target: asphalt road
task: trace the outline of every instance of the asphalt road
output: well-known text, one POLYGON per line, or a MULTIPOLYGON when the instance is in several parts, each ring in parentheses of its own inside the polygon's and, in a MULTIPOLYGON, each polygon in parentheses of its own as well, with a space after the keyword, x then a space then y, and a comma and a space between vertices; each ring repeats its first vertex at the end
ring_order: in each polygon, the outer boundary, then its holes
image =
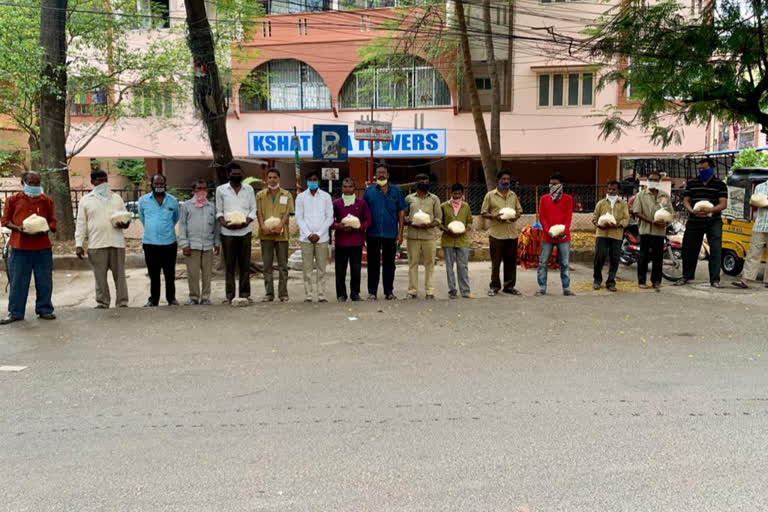
MULTIPOLYGON (((0 329, 0 365, 27 365, 21 372, 0 372, 0 510, 15 511, 528 511, 711 511, 768 509, 768 398, 766 289, 745 293, 694 288, 616 294, 584 292, 570 299, 562 295, 321 305, 300 303, 259 305, 250 308, 196 307, 95 311, 84 307, 60 307, 57 322, 29 321, 0 329)), ((581 269, 574 284, 586 289, 588 271, 581 269)), ((523 290, 532 291, 532 277, 530 271, 521 276, 523 290)))

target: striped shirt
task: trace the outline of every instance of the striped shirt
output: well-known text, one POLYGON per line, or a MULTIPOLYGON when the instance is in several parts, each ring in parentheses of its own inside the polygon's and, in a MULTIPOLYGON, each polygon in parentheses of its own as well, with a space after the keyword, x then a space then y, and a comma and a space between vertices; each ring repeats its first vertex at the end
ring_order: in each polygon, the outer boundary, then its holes
MULTIPOLYGON (((768 232, 768 208, 756 208, 755 220, 753 228, 753 232, 768 232)), ((768 195, 768 180, 758 185, 755 189, 754 193, 768 195)))
MULTIPOLYGON (((708 201, 715 206, 717 206, 721 198, 728 199, 728 190, 726 185, 723 181, 713 177, 706 185, 701 179, 697 178, 688 181, 686 188, 684 192, 684 197, 690 198, 690 203, 692 208, 698 201, 708 201)), ((711 217, 703 218, 691 216, 688 221, 695 220, 702 220, 717 219, 721 218, 721 212, 715 212, 711 217)))

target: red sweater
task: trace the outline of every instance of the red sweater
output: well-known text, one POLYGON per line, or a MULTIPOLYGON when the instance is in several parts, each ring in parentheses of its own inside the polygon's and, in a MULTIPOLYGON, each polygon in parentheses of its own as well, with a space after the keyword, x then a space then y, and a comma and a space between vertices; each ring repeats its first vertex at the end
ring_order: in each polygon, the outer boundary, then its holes
MULTIPOLYGON (((54 210, 54 204, 51 198, 44 194, 37 197, 31 198, 22 192, 20 192, 8 198, 1 221, 3 226, 11 222, 21 227, 25 219, 34 213, 46 219, 51 230, 55 230, 57 226, 54 210)), ((10 238, 10 245, 13 249, 36 251, 51 248, 51 242, 48 234, 30 235, 13 231, 10 238)))
POLYGON ((551 243, 558 243, 569 242, 571 238, 570 230, 573 210, 573 205, 572 196, 564 193, 558 202, 554 202, 549 194, 542 196, 540 200, 539 209, 539 220, 542 225, 544 233, 543 241, 551 243), (565 237, 560 239, 554 239, 549 236, 549 230, 553 225, 561 224, 565 225, 565 237))

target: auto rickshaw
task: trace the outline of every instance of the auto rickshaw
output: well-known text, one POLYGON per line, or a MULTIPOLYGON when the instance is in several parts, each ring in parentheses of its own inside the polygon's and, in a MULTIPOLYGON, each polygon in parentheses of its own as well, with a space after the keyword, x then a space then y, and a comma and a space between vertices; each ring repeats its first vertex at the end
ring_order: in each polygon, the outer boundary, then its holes
MULTIPOLYGON (((727 275, 736 276, 740 274, 743 268, 752 233, 753 221, 752 208, 749 203, 755 187, 768 179, 768 168, 741 168, 733 171, 727 179, 727 184, 729 193, 728 206, 723 212, 722 253, 721 268, 727 275)), ((766 262, 765 251, 761 261, 766 262)))

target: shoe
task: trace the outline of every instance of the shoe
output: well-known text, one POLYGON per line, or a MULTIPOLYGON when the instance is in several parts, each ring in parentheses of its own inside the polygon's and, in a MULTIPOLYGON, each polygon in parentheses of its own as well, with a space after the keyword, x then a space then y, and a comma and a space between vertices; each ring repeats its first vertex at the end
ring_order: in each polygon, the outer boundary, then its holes
POLYGON ((325 298, 321 298, 317 301, 320 303, 328 303, 328 300, 325 298))
POLYGON ((488 291, 488 296, 492 297, 498 295, 498 290, 492 289, 488 291))
POLYGON ((337 297, 337 302, 343 303, 347 301, 347 297, 343 296, 339 296, 341 297, 337 297))
POLYGON ((428 300, 434 300, 435 298, 436 297, 432 294, 427 294, 426 296, 425 294, 425 299, 428 300))
POLYGON ((351 301, 356 302, 360 301, 362 300, 360 295, 358 294, 354 295, 353 294, 350 298, 351 301))
POLYGON ((601 283, 593 283, 593 289, 596 290, 600 290, 601 288, 601 283))
POLYGON ((115 307, 119 308, 127 308, 130 306, 127 304, 120 304, 115 307))
POLYGON ((175 300, 168 301, 168 306, 179 306, 179 302, 178 301, 174 299, 175 300))
POLYGON ((109 306, 102 304, 97 304, 94 309, 109 309, 109 306))
POLYGON ((520 295, 520 292, 516 289, 513 288, 509 290, 503 290, 503 293, 511 295, 520 295))
POLYGON ((224 299, 222 302, 223 305, 231 305, 232 299, 224 299))
POLYGON ((410 300, 417 299, 417 295, 416 294, 408 293, 406 297, 407 300, 410 300))
POLYGON ((453 294, 449 294, 449 299, 457 299, 458 297, 456 293, 451 293, 453 294))
POLYGON ((212 304, 210 300, 208 299, 203 299, 200 301, 200 305, 210 305, 212 304))
POLYGON ((268 303, 268 302, 272 302, 274 299, 274 297, 270 296, 264 296, 261 300, 261 302, 268 303))
POLYGON ((735 281, 731 283, 734 286, 743 289, 749 289, 749 286, 743 281, 735 281))
POLYGON ((675 282, 673 286, 683 286, 688 284, 689 282, 687 279, 683 278, 675 282))
POLYGON ((255 302, 251 297, 247 297, 247 302, 249 306, 255 304, 255 302))
POLYGON ((154 303, 150 300, 148 300, 143 307, 157 307, 158 305, 154 303))
POLYGON ((473 299, 474 297, 474 296, 470 294, 465 294, 467 295, 462 295, 462 298, 469 299, 473 299))
POLYGON ((24 320, 21 318, 14 317, 10 315, 2 319, 0 319, 0 325, 7 325, 15 322, 22 321, 24 320))
POLYGON ((54 320, 56 319, 56 315, 55 314, 51 312, 52 313, 43 313, 38 315, 38 318, 45 320, 54 320))
POLYGON ((546 294, 546 290, 538 289, 534 295, 535 296, 545 296, 546 294))
POLYGON ((652 286, 653 288, 658 290, 659 289, 662 287, 662 283, 660 282, 656 282, 652 284, 652 286))
POLYGON ((198 305, 201 303, 196 299, 191 299, 186 302, 185 303, 186 306, 198 305))
POLYGON ((386 300, 391 301, 393 300, 397 300, 397 297, 393 294, 391 293, 385 296, 385 298, 386 300))
POLYGON ((719 281, 715 281, 710 283, 710 286, 713 288, 719 289, 723 287, 719 281))
POLYGON ((280 297, 280 302, 285 303, 289 302, 289 297, 285 296, 287 297, 280 297))
POLYGON ((306 303, 311 303, 314 301, 310 298, 305 298, 304 301, 306 303))
POLYGON ((563 295, 566 296, 575 296, 575 293, 573 292, 569 289, 565 289, 564 291, 563 289, 563 295))
POLYGON ((607 290, 611 292, 617 292, 617 289, 615 285, 612 285, 607 287, 607 290))
POLYGON ((639 283, 641 284, 638 284, 638 288, 642 289, 646 289, 648 288, 647 284, 643 283, 639 283))
POLYGON ((375 301, 377 300, 377 296, 373 294, 369 294, 367 298, 368 301, 375 301))

